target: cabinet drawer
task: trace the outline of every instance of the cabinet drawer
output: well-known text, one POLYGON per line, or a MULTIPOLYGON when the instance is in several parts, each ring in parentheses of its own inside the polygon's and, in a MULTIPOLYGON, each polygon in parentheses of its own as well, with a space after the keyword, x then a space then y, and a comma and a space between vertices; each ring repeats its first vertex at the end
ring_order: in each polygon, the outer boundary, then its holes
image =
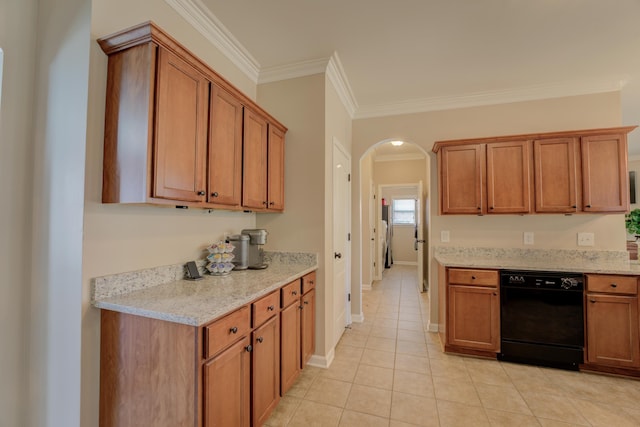
POLYGON ((204 327, 204 356, 206 360, 228 346, 245 335, 250 331, 250 312, 248 306, 243 307, 224 317, 215 321, 209 325, 204 327))
POLYGON ((302 277, 302 294, 305 294, 312 289, 315 288, 316 278, 316 274, 315 272, 311 272, 302 277))
POLYGON ((252 307, 253 327, 255 328, 259 326, 274 315, 279 308, 278 304, 279 300, 279 296, 277 291, 268 295, 253 303, 252 302, 252 307))
POLYGON ((296 280, 282 287, 281 290, 282 302, 281 307, 284 308, 288 306, 299 299, 300 295, 300 280, 296 280))
POLYGON ((605 275, 587 275, 587 291, 592 292, 597 292, 617 294, 637 294, 638 290, 638 280, 637 276, 627 276, 605 275))
POLYGON ((499 272, 495 270, 458 269, 449 269, 448 274, 450 284, 476 285, 477 286, 499 286, 499 272))

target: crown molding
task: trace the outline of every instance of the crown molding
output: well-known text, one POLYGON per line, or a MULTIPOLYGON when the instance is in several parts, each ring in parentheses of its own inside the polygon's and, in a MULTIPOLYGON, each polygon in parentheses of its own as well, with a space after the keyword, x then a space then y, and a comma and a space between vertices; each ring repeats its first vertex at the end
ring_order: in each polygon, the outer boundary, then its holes
POLYGON ((411 153, 407 154, 383 155, 377 155, 374 157, 374 161, 377 162, 399 161, 414 160, 425 160, 426 155, 418 153, 411 153))
POLYGON ((190 24, 217 48, 235 65, 255 83, 257 84, 260 71, 260 66, 257 61, 248 51, 232 34, 212 12, 199 0, 163 0, 177 12, 190 24))
POLYGON ((380 105, 361 106, 355 115, 356 119, 368 118, 425 112, 470 107, 501 104, 590 94, 620 91, 627 82, 623 80, 585 80, 579 81, 564 82, 504 90, 485 92, 479 92, 466 95, 437 97, 404 101, 380 105))
POLYGON ((353 119, 359 107, 348 80, 337 52, 334 52, 330 58, 327 67, 327 76, 336 90, 339 97, 351 118, 353 119))
POLYGON ((260 72, 258 80, 259 84, 272 82, 307 76, 317 74, 325 73, 330 59, 328 58, 320 58, 289 64, 263 68, 260 72))

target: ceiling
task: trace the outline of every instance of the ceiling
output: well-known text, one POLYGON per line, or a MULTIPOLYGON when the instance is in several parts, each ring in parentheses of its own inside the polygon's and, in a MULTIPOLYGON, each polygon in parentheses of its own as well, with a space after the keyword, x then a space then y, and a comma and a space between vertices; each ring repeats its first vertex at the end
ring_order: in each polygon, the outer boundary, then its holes
POLYGON ((333 57, 339 58, 355 105, 355 117, 383 115, 402 108, 417 111, 610 91, 623 89, 623 108, 638 114, 634 124, 640 124, 640 89, 637 98, 624 95, 626 89, 640 85, 640 0, 406 0, 392 1, 370 0, 192 0, 201 2, 232 36, 261 72, 333 57))

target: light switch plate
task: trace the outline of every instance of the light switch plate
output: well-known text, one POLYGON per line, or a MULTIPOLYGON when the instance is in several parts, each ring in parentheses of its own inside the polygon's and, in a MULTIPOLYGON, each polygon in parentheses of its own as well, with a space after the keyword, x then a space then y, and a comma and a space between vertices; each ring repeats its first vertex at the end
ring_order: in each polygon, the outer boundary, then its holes
POLYGON ((594 238, 594 233, 584 232, 578 233, 578 239, 577 237, 578 242, 578 246, 594 246, 595 236, 594 238))
POLYGON ((523 243, 526 245, 533 245, 534 243, 534 233, 532 232, 524 232, 523 235, 523 243))
POLYGON ((442 230, 441 233, 441 242, 450 242, 450 232, 447 230, 442 230))

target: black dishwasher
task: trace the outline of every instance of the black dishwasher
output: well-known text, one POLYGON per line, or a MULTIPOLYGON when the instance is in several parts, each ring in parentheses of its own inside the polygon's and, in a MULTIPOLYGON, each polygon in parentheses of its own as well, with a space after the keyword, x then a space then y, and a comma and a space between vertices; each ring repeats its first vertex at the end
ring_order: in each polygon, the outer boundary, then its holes
POLYGON ((502 270, 500 276, 501 350, 498 356, 499 360, 553 367, 577 371, 584 358, 584 279, 582 274, 572 273, 502 270))

